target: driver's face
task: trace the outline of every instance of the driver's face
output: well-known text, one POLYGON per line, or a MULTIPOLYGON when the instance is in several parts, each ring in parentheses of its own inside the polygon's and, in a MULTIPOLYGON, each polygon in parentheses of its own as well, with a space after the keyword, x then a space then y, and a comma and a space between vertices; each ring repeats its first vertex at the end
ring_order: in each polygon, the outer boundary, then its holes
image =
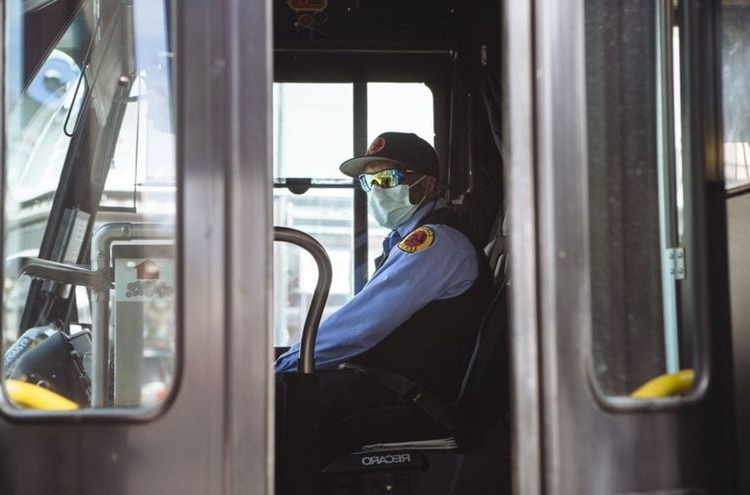
MULTIPOLYGON (((402 184, 409 186, 420 180, 419 184, 409 190, 409 199, 412 204, 418 204, 423 201, 425 197, 431 194, 434 190, 436 182, 434 178, 430 176, 424 177, 423 173, 407 173, 403 180, 402 184)), ((376 161, 367 164, 364 169, 364 173, 369 174, 373 174, 385 170, 392 169, 396 169, 409 172, 410 168, 406 165, 387 161, 376 161)))

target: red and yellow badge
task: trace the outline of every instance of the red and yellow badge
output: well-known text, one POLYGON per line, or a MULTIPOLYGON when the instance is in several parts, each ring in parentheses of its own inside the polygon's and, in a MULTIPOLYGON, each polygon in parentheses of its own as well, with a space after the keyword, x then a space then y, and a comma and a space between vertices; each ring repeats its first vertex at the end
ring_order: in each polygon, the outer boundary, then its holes
POLYGON ((398 247, 402 250, 408 253, 414 253, 425 249, 429 247, 433 244, 435 236, 434 231, 429 227, 423 226, 413 231, 398 244, 398 247))
POLYGON ((386 142, 384 138, 378 136, 371 144, 367 151, 366 155, 373 155, 381 151, 385 146, 386 142))

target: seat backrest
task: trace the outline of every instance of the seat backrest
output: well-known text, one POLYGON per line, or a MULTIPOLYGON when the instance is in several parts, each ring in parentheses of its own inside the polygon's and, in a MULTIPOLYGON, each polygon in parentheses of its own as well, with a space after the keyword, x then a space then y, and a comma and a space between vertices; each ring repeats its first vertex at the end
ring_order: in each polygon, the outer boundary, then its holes
POLYGON ((478 413, 483 420, 493 421, 503 416, 509 409, 509 360, 507 331, 508 325, 508 307, 505 286, 501 286, 497 290, 480 327, 473 355, 467 370, 458 402, 468 401, 473 413, 478 413))
POLYGON ((491 269, 494 276, 496 292, 482 320, 471 359, 464 378, 460 394, 455 406, 458 415, 457 436, 458 443, 474 442, 499 421, 503 420, 510 410, 509 375, 508 309, 507 294, 508 277, 506 240, 507 236, 507 225, 506 216, 502 211, 498 216, 493 234, 494 238, 488 249, 491 269))
POLYGON ((494 281, 495 287, 500 287, 507 284, 509 280, 507 240, 508 234, 508 217, 507 212, 500 211, 497 216, 489 236, 490 240, 484 250, 489 262, 494 281))

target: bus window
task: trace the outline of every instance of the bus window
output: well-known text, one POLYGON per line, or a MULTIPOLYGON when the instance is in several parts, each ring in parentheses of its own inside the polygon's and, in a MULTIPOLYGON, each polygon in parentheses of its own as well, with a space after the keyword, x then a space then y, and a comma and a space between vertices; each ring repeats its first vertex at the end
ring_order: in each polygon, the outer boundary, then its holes
MULTIPOLYGON (((353 294, 352 275, 352 236, 353 182, 339 173, 337 166, 352 154, 353 127, 352 83, 275 83, 273 89, 274 169, 274 225, 293 227, 312 235, 325 247, 335 267, 334 280, 323 317, 339 307, 353 294), (300 180, 302 189, 296 189, 291 185, 300 180)), ((307 253, 292 245, 276 243, 274 255, 275 293, 275 316, 274 341, 276 346, 288 346, 299 339, 317 278, 316 265, 307 253)))
MULTIPOLYGON (((8 145, 4 159, 5 194, 4 225, 5 240, 4 251, 6 260, 24 256, 37 256, 50 215, 55 192, 60 178, 71 139, 62 126, 69 113, 78 116, 88 88, 79 84, 83 69, 80 59, 91 41, 93 27, 86 22, 85 10, 81 10, 32 79, 19 94, 10 93, 15 85, 8 85, 8 104, 5 132, 8 145)), ((3 349, 8 349, 17 338, 31 282, 27 276, 5 284, 3 319, 3 349)), ((22 79, 21 64, 9 66, 8 79, 22 79)), ((22 19, 8 24, 19 30, 18 37, 22 36, 22 19)), ((23 56, 17 53, 9 57, 10 61, 23 56)))
POLYGON ((680 36, 670 2, 657 2, 626 9, 601 0, 587 0, 586 5, 586 35, 590 237, 592 313, 592 370, 598 390, 607 396, 627 396, 654 377, 692 369, 696 366, 698 323, 690 303, 693 284, 689 267, 696 253, 689 244, 690 219, 686 215, 691 209, 687 173, 683 173, 683 152, 681 143, 680 36))
POLYGON ((725 182, 727 189, 743 189, 750 184, 750 114, 750 91, 748 91, 748 70, 750 70, 750 39, 747 28, 750 18, 750 1, 725 1, 723 8, 722 25, 723 37, 722 56, 723 116, 725 182))
MULTIPOLYGON (((334 267, 333 280, 323 319, 350 299, 374 268, 373 259, 381 253, 381 243, 387 231, 372 221, 368 221, 365 233, 367 249, 363 260, 355 260, 354 223, 358 213, 354 205, 359 186, 339 172, 339 165, 354 154, 354 124, 355 92, 352 83, 302 83, 276 82, 273 93, 274 165, 274 225, 297 228, 313 236, 326 248, 334 267)), ((368 142, 386 130, 415 132, 429 142, 434 142, 433 94, 424 83, 402 83, 370 82, 365 85, 368 142)), ((275 247, 275 307, 274 342, 277 347, 289 346, 298 340, 317 279, 315 263, 307 253, 292 245, 277 243, 275 247)))
POLYGON ((113 0, 83 2, 70 22, 58 19, 62 34, 48 51, 35 45, 41 39, 25 27, 31 13, 8 1, 8 14, 18 16, 10 24, 21 31, 10 35, 18 41, 6 62, 6 148, 2 163, 5 176, 4 207, 3 378, 9 412, 56 409, 92 411, 98 415, 110 408, 152 408, 164 403, 174 380, 176 340, 176 167, 168 9, 166 3, 140 0, 127 5, 113 0), (17 62, 34 53, 47 53, 39 63, 17 62), (37 67, 27 75, 22 67, 37 67))
POLYGON ((121 212, 138 213, 138 221, 173 221, 175 213, 175 141, 169 113, 169 80, 164 67, 169 59, 165 58, 162 63, 152 68, 151 73, 144 72, 139 75, 132 86, 129 100, 126 105, 120 131, 100 203, 101 221, 106 221, 106 216, 121 212))
MULTIPOLYGON (((353 194, 351 188, 341 189, 313 189, 302 195, 297 195, 285 190, 276 189, 274 200, 274 225, 293 227, 312 235, 325 247, 334 268, 332 283, 323 318, 340 307, 353 295, 352 274, 352 226, 353 194)), ((274 260, 275 268, 274 272, 275 308, 275 346, 287 346, 299 340, 318 277, 316 265, 311 255, 296 246, 285 243, 275 243, 274 260)))

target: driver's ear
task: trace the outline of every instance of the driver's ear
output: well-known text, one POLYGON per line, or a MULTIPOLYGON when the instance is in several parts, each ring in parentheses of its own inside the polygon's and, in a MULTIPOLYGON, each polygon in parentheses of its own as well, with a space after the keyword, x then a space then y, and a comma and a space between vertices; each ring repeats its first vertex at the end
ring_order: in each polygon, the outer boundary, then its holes
POLYGON ((428 197, 432 197, 435 193, 437 189, 437 179, 432 176, 426 176, 424 180, 425 182, 425 195, 428 197))

